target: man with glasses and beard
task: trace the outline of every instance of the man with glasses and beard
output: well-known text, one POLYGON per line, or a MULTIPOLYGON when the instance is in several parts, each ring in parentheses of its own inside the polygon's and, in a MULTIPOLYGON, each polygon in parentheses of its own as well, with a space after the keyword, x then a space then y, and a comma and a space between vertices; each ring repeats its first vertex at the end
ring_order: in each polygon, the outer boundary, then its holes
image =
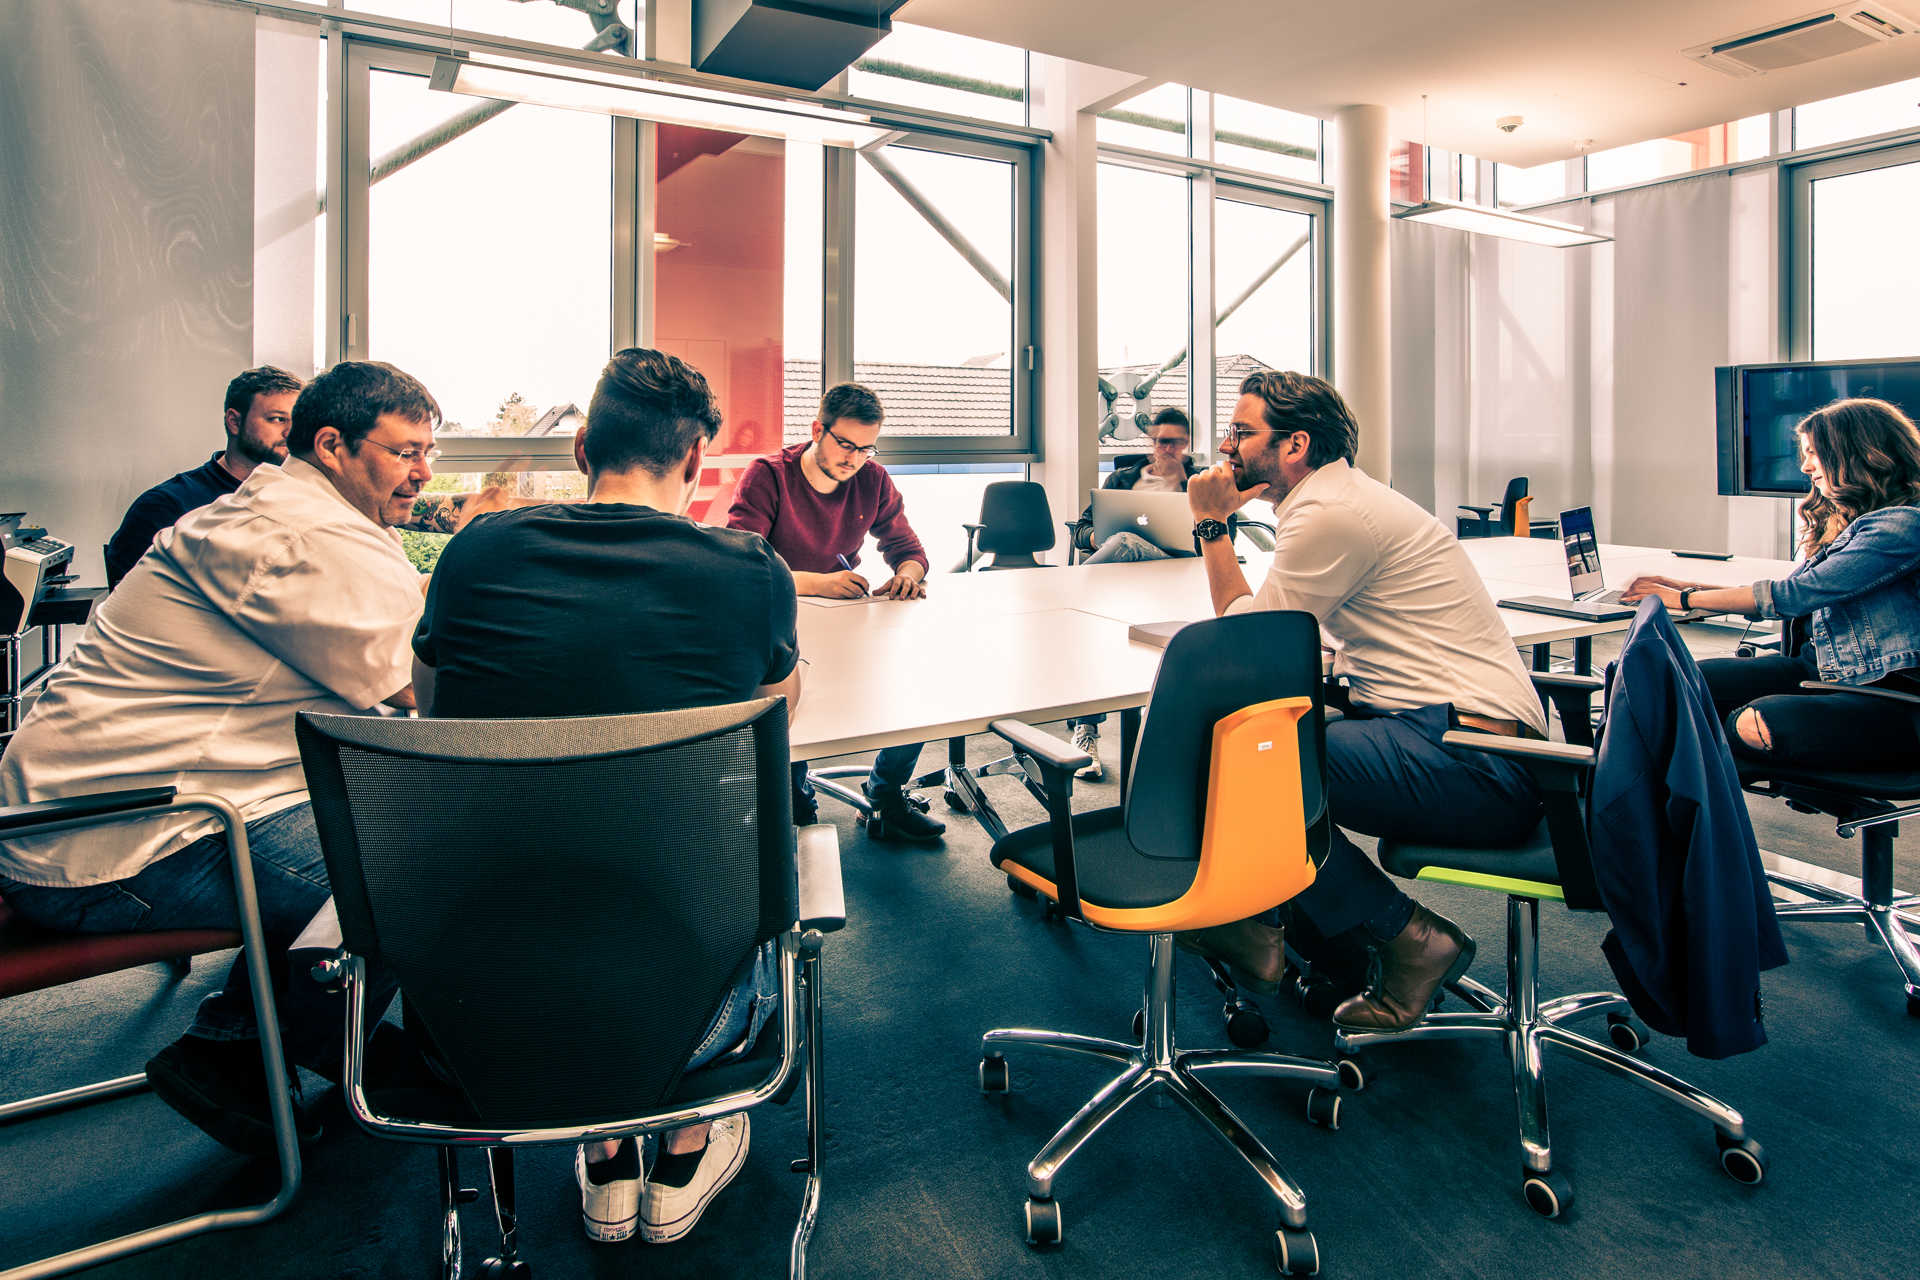
MULTIPOLYGON (((873 595, 899 600, 924 598, 928 557, 905 516, 903 498, 883 467, 872 462, 885 415, 878 397, 865 386, 850 382, 834 386, 824 394, 808 440, 753 461, 739 480, 727 518, 728 527, 752 531, 766 538, 792 571, 797 595, 849 599, 873 595), (892 575, 874 588, 857 569, 862 544, 871 532, 892 575)), ((923 743, 884 748, 877 754, 865 790, 875 809, 866 826, 871 838, 928 841, 939 838, 946 828, 907 793, 923 743)), ((803 761, 793 763, 795 822, 805 824, 817 820, 817 803, 803 761)))
MULTIPOLYGON (((1332 385, 1299 373, 1263 370, 1246 378, 1217 463, 1191 481, 1187 489, 1217 615, 1256 609, 1301 609, 1316 616, 1346 687, 1328 695, 1346 714, 1326 727, 1328 810, 1335 823, 1367 834, 1441 844, 1468 828, 1491 844, 1523 838, 1537 824, 1541 802, 1530 776, 1518 763, 1444 745, 1443 734, 1461 728, 1512 736, 1544 737, 1545 718, 1517 649, 1479 575, 1454 536, 1422 507, 1354 467, 1359 427, 1332 385), (1255 496, 1274 503, 1277 527, 1271 569, 1257 592, 1249 586, 1226 536, 1225 517, 1255 496)), ((1403 1029, 1422 1018, 1436 989, 1467 970, 1475 945, 1455 924, 1419 905, 1338 831, 1314 884, 1291 902, 1292 916, 1326 941, 1357 933, 1379 957, 1378 976, 1368 989, 1337 1006, 1335 1022, 1359 1029, 1403 1029)), ((1280 930, 1255 918, 1201 933, 1187 943, 1270 980, 1280 975, 1280 930)))
POLYGON ((239 488, 258 464, 283 462, 288 454, 287 439, 294 402, 304 383, 296 376, 275 366, 263 366, 242 372, 227 385, 224 412, 226 447, 199 467, 178 474, 142 493, 129 507, 119 527, 107 545, 105 559, 108 587, 116 585, 152 545, 158 531, 172 527, 183 515, 239 488))

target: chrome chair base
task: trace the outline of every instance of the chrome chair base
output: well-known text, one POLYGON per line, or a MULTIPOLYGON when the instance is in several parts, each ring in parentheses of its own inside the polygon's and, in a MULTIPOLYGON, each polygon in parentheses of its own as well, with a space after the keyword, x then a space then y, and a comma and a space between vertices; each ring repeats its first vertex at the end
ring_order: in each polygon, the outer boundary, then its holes
POLYGON ((1557 1217, 1571 1200, 1571 1186, 1553 1174, 1547 1107, 1544 1049, 1550 1045, 1570 1052, 1710 1121, 1716 1130, 1724 1170, 1740 1181, 1758 1183, 1764 1175, 1764 1152, 1748 1135, 1740 1112, 1685 1081, 1624 1051, 1645 1042, 1645 1032, 1630 1016, 1626 999, 1617 993, 1599 992, 1570 995, 1543 1002, 1538 999, 1538 900, 1526 897, 1508 896, 1508 994, 1505 998, 1467 977, 1449 988, 1471 1011, 1430 1013, 1416 1024, 1399 1031, 1336 1030, 1335 1047, 1345 1054, 1384 1044, 1455 1039, 1499 1039, 1511 1059, 1523 1167, 1523 1194, 1542 1216, 1557 1217), (1569 1022, 1602 1014, 1609 1014, 1609 1044, 1570 1028, 1569 1022))
POLYGON ((1778 871, 1768 871, 1768 881, 1811 900, 1803 902, 1775 904, 1775 915, 1782 921, 1850 922, 1864 925, 1870 939, 1875 939, 1888 952, 1901 972, 1909 1013, 1920 1017, 1920 950, 1909 930, 1920 929, 1920 896, 1895 894, 1892 884, 1894 823, 1869 820, 1851 824, 1862 836, 1861 892, 1856 894, 1778 871))
POLYGON ((1340 1074, 1336 1063, 1272 1053, 1229 1050, 1179 1050, 1173 1040, 1173 935, 1152 934, 1138 1044, 1036 1029, 995 1029, 982 1035, 981 1085, 985 1093, 1007 1092, 1008 1082, 1002 1050, 1011 1046, 1100 1058, 1123 1069, 1062 1126, 1028 1165, 1030 1238, 1037 1244, 1058 1241, 1058 1211, 1049 1207, 1040 1217, 1052 1223, 1052 1240, 1043 1240, 1033 1230, 1035 1205, 1051 1205, 1056 1177, 1077 1152, 1112 1118, 1140 1099, 1165 1095, 1181 1105, 1242 1158, 1278 1202, 1285 1233, 1306 1233, 1306 1198, 1297 1183, 1278 1167, 1274 1157, 1200 1077, 1238 1075, 1309 1083, 1309 1117, 1328 1128, 1337 1128, 1340 1074))

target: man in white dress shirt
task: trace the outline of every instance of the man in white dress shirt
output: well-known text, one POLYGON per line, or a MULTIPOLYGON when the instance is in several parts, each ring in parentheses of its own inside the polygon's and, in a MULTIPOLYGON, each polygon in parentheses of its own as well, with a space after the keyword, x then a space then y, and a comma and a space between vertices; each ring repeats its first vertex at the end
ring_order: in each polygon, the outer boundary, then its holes
MULTIPOLYGON (((1459 541, 1426 510, 1353 466, 1359 430, 1343 398, 1325 381, 1293 372, 1265 371, 1247 376, 1217 463, 1187 485, 1216 614, 1262 608, 1312 612, 1334 657, 1334 675, 1346 679, 1346 717, 1327 726, 1328 811, 1335 822, 1368 834, 1441 844, 1467 828, 1489 844, 1521 840, 1538 822, 1541 801, 1529 775, 1516 763, 1443 746, 1442 734, 1462 727, 1514 736, 1544 736, 1546 719, 1510 634, 1459 541), (1275 550, 1270 571, 1257 593, 1249 586, 1226 536, 1224 520, 1252 496, 1276 506, 1275 550)), ((1376 982, 1335 1009, 1335 1022, 1358 1028, 1403 1028, 1421 1018, 1436 988, 1467 970, 1475 945, 1456 925, 1419 905, 1349 840, 1338 834, 1314 884, 1294 900, 1292 909, 1326 939, 1362 928, 1381 962, 1376 982)), ((1246 937, 1227 941, 1244 954, 1246 937)))
MULTIPOLYGON (((258 465, 240 487, 167 528, 104 602, 0 759, 0 803, 12 804, 159 785, 221 795, 244 817, 290 1062, 337 1077, 341 1059, 341 1011, 312 981, 287 981, 283 951, 330 895, 294 736, 294 713, 412 707, 409 642, 422 607, 421 581, 393 533, 431 473, 438 405, 418 381, 386 364, 340 363, 308 384, 295 402, 285 463, 258 465)), ((79 933, 238 927, 225 835, 215 820, 194 815, 163 816, 0 844, 0 889, 12 909, 48 928, 79 933)), ((219 1141, 240 1150, 271 1150, 272 1136, 245 966, 235 962, 223 990, 206 998, 189 1032, 147 1064, 155 1093, 219 1141)))

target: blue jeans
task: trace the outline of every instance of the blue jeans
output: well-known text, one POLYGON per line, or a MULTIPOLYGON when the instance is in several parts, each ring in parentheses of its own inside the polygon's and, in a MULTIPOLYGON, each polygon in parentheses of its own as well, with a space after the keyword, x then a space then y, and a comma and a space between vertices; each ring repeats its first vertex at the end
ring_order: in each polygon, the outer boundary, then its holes
POLYGON ((1140 535, 1122 530, 1110 536, 1081 563, 1088 564, 1143 562, 1173 558, 1169 553, 1140 535))
POLYGON ((734 987, 729 992, 687 1064, 687 1071, 692 1072, 723 1058, 731 1058, 750 1049, 777 1006, 780 994, 777 943, 770 942, 761 946, 737 974, 734 987))
MULTIPOLYGON (((883 788, 901 789, 911 782, 924 744, 906 744, 882 749, 875 756, 870 775, 872 787, 876 790, 883 788)), ((808 764, 804 761, 794 761, 791 766, 793 785, 796 795, 811 800, 816 790, 806 776, 808 764)))
MULTIPOLYGON (((337 1080, 344 1049, 344 1014, 340 999, 302 973, 291 974, 286 949, 331 896, 310 806, 304 803, 247 824, 248 845, 288 1060, 337 1080)), ((199 839, 124 880, 83 887, 42 887, 0 880, 8 904, 36 924, 65 933, 109 933, 192 928, 239 929, 239 915, 231 878, 227 836, 223 829, 199 839)), ((231 964, 224 987, 202 1001, 188 1034, 226 1042, 258 1038, 247 968, 241 955, 231 964)), ((369 1026, 382 1015, 393 988, 375 978, 369 993, 369 1026)))

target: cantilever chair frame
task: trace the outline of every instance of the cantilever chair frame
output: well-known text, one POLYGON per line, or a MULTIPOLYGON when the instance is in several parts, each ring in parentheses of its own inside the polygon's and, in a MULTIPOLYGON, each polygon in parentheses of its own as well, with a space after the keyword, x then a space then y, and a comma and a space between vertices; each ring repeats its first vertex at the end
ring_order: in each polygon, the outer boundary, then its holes
MULTIPOLYGON (((1504 893, 1507 899, 1507 988, 1504 996, 1465 976, 1447 988, 1467 1006, 1466 1012, 1431 1012, 1407 1029, 1391 1031, 1336 1030, 1335 1047, 1345 1055, 1383 1044, 1454 1039, 1499 1039, 1511 1061, 1522 1157, 1522 1196, 1542 1217, 1557 1218, 1572 1204, 1572 1184, 1553 1166, 1548 1123, 1544 1050, 1549 1045, 1566 1050, 1699 1115, 1714 1124, 1722 1168, 1737 1181, 1755 1185, 1765 1177, 1765 1152, 1748 1136, 1742 1113, 1680 1078, 1631 1055, 1651 1039, 1618 992, 1588 992, 1542 1001, 1538 994, 1538 910, 1541 899, 1561 901, 1574 910, 1600 909, 1584 815, 1586 790, 1598 757, 1591 739, 1590 699, 1603 683, 1596 676, 1533 674, 1535 687, 1555 705, 1570 742, 1531 741, 1477 732, 1450 731, 1442 738, 1446 746, 1480 751, 1518 761, 1533 774, 1545 800, 1545 823, 1558 876, 1550 881, 1428 864, 1414 878, 1504 893), (1609 1044, 1571 1029, 1569 1022, 1606 1014, 1609 1044)), ((1380 857, 1393 870, 1395 842, 1381 841, 1380 857)), ((1364 1082, 1364 1068, 1351 1074, 1364 1082)))
MULTIPOLYGON (((386 1115, 376 1108, 366 1089, 364 1039, 367 1028, 365 959, 344 947, 325 956, 313 968, 314 979, 345 989, 348 1029, 343 1089, 350 1114, 364 1129, 383 1138, 438 1146, 442 1237, 442 1280, 459 1280, 463 1251, 458 1207, 478 1197, 460 1186, 456 1152, 462 1147, 485 1149, 503 1248, 501 1258, 486 1261, 486 1275, 524 1275, 526 1264, 516 1258, 517 1231, 512 1154, 514 1148, 591 1142, 654 1133, 709 1121, 750 1109, 785 1093, 797 1069, 803 1070, 807 1153, 789 1166, 806 1177, 797 1223, 789 1247, 789 1280, 806 1280, 807 1250, 820 1206, 824 1117, 820 955, 827 934, 845 926, 845 907, 835 827, 818 824, 794 830, 794 864, 798 889, 796 919, 778 935, 780 998, 780 1051, 769 1072, 756 1083, 642 1115, 588 1125, 496 1128, 386 1115)), ((730 727, 738 728, 776 713, 783 759, 786 738, 784 701, 772 698, 739 704, 746 717, 730 727)), ((318 717, 303 713, 297 728, 306 755, 309 741, 329 736, 328 721, 352 721, 357 717, 318 717)), ((783 803, 778 820, 788 819, 783 803)))
MULTIPOLYGON (((297 1195, 302 1174, 290 1092, 244 819, 228 801, 212 794, 178 794, 170 786, 104 793, 0 809, 0 838, 10 839, 61 832, 173 813, 203 812, 220 819, 228 838, 230 866, 239 910, 239 922, 266 1078, 280 1177, 276 1194, 265 1200, 236 1208, 206 1211, 2 1271, 0 1280, 37 1280, 71 1273, 213 1231, 258 1225, 281 1215, 297 1195)), ((145 1075, 122 1077, 0 1105, 0 1123, 134 1093, 148 1088, 145 1075)), ((185 956, 159 956, 177 965, 185 956)))
MULTIPOLYGON (((1861 892, 1853 893, 1784 872, 1769 871, 1768 880, 1811 901, 1775 903, 1776 915, 1783 920, 1859 923, 1885 948, 1901 972, 1909 1014, 1920 1018, 1920 950, 1907 930, 1920 927, 1920 896, 1895 894, 1893 883, 1893 843, 1901 819, 1920 816, 1920 804, 1899 805, 1856 789, 1799 778, 1783 780, 1770 776, 1764 762, 1742 757, 1739 761, 1749 792, 1785 800, 1790 806, 1839 818, 1835 833, 1845 839, 1861 833, 1861 892)), ((1894 690, 1806 680, 1800 686, 1811 693, 1842 693, 1873 697, 1906 705, 1920 717, 1920 698, 1894 690)))
POLYGON ((1307 1114, 1317 1124, 1337 1129, 1342 1073, 1335 1062, 1247 1050, 1183 1050, 1176 1046, 1174 1028, 1174 931, 1227 922, 1267 907, 1292 897, 1313 880, 1307 831, 1317 815, 1305 815, 1297 750, 1301 721, 1319 717, 1316 643, 1314 693, 1262 702, 1229 714, 1212 725, 1213 755, 1198 866, 1191 886, 1170 903, 1144 907, 1102 907, 1081 897, 1071 800, 1075 771, 1090 759, 1059 739, 1016 720, 995 720, 989 728, 1010 744, 1028 786, 1045 807, 1054 874, 1051 879, 1011 859, 1001 866, 1016 893, 1047 897, 1066 918, 1096 928, 1148 935, 1149 951, 1141 1008, 1135 1019, 1136 1043, 1027 1027, 995 1029, 982 1035, 979 1080, 983 1093, 1008 1093, 1011 1078, 1001 1049, 1034 1048, 1096 1058, 1120 1067, 1121 1071, 1071 1117, 1028 1164, 1027 1234, 1032 1245, 1056 1244, 1062 1239, 1062 1218, 1052 1187, 1061 1170, 1100 1128, 1135 1101, 1166 1092, 1244 1160, 1278 1203, 1281 1223, 1273 1241, 1282 1274, 1314 1275, 1319 1269, 1318 1245, 1307 1225, 1305 1194, 1261 1142, 1199 1077, 1236 1075, 1309 1083, 1307 1114), (1259 797, 1239 810, 1213 801, 1228 794, 1259 797), (1261 839, 1250 842, 1248 816, 1258 810, 1261 839), (1298 864, 1288 863, 1285 840, 1294 831, 1298 864), (1290 774, 1292 787, 1267 785, 1290 774))

